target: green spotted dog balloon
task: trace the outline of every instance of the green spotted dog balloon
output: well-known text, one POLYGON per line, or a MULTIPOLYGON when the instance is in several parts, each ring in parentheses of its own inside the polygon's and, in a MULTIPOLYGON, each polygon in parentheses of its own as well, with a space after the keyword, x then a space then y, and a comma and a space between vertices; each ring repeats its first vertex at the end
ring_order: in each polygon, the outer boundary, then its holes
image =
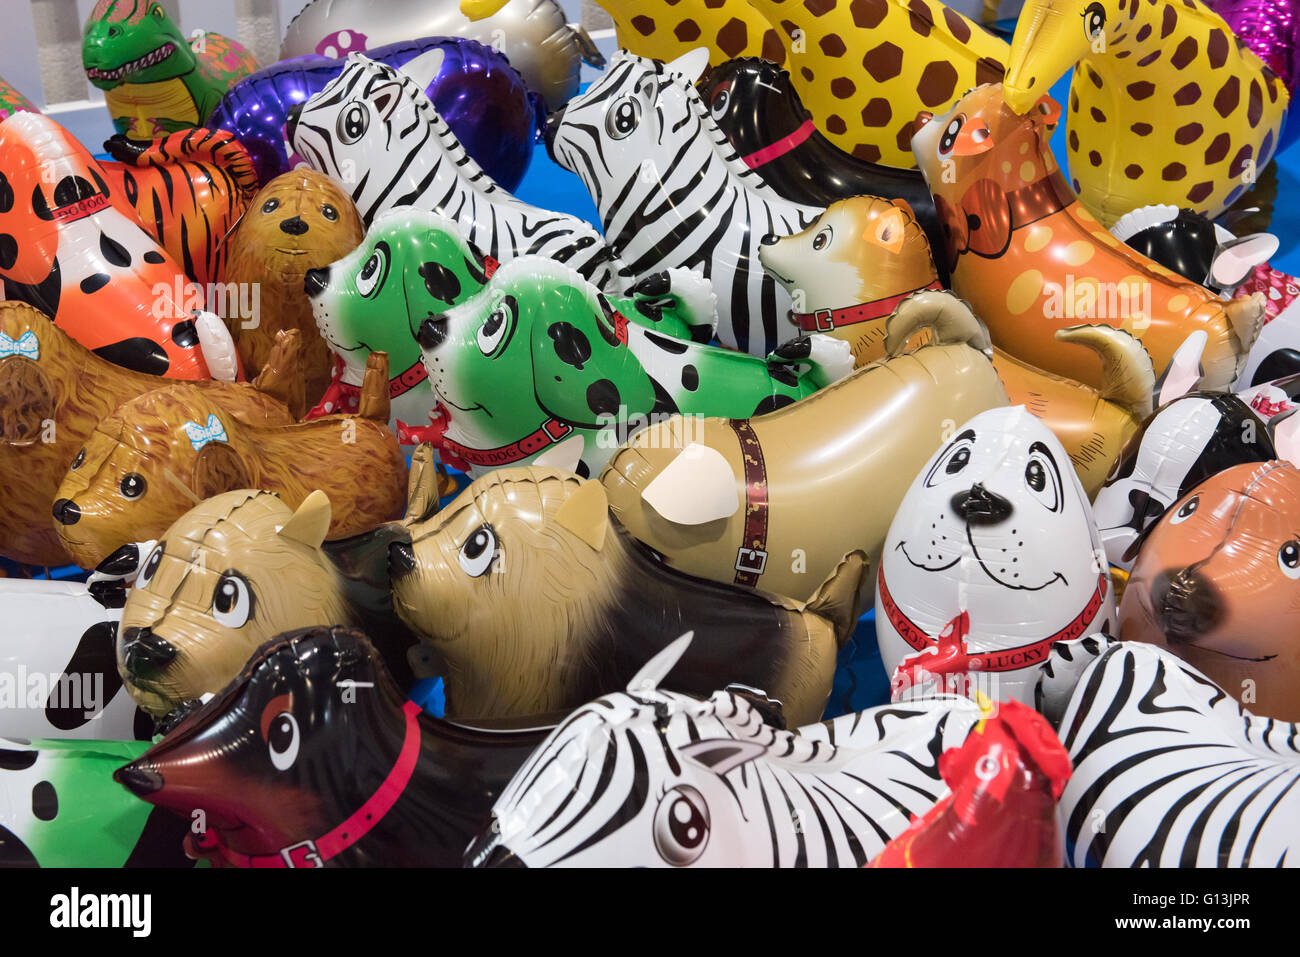
MULTIPOLYGON (((421 323, 481 291, 499 264, 469 243, 453 221, 436 213, 401 206, 376 218, 358 249, 328 267, 308 270, 305 283, 320 333, 338 358, 334 382, 312 415, 353 410, 370 351, 385 351, 389 357, 392 425, 405 445, 431 436, 425 431, 436 403, 415 337, 421 323)), ((668 336, 706 342, 712 338, 716 321, 715 299, 709 281, 687 269, 673 269, 644 278, 623 298, 613 298, 614 307, 633 321, 668 336)))
POLYGON ((563 263, 526 255, 499 267, 483 288, 463 302, 421 322, 417 335, 432 388, 449 420, 438 442, 445 459, 477 475, 498 467, 523 464, 539 459, 585 476, 598 474, 616 447, 640 426, 675 413, 744 418, 779 409, 850 373, 853 363, 847 342, 820 335, 790 341, 766 359, 662 334, 632 321, 593 285, 563 263))

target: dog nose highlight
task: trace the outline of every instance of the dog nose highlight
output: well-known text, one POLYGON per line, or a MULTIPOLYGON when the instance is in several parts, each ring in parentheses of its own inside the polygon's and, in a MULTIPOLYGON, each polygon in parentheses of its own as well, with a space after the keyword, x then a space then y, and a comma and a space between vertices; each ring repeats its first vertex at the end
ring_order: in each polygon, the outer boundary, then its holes
POLYGON ((1013 508, 1011 502, 999 495, 986 489, 982 483, 975 483, 969 490, 955 494, 951 501, 951 506, 956 513, 970 525, 993 525, 1005 520, 1012 514, 1013 508))
POLYGON ((330 276, 329 267, 307 269, 305 274, 304 287, 306 294, 310 297, 315 297, 324 291, 328 285, 330 276))
POLYGON ((123 636, 123 652, 125 668, 133 675, 146 678, 154 676, 175 661, 178 653, 176 648, 165 639, 155 634, 148 628, 133 628, 125 629, 123 636))
POLYGON ((52 510, 53 516, 58 523, 64 526, 70 526, 76 523, 81 517, 80 508, 72 501, 62 497, 54 503, 52 510))
POLYGON ((390 577, 396 578, 411 574, 417 568, 417 564, 414 552, 410 544, 403 542, 394 542, 389 545, 389 567, 390 577))
POLYGON ((1159 575, 1152 584, 1152 607, 1169 641, 1174 644, 1191 641, 1215 628, 1222 616, 1223 610, 1219 594, 1212 584, 1194 571, 1184 568, 1172 574, 1159 575))
POLYGON ((291 235, 298 236, 307 232, 309 228, 308 224, 298 216, 284 220, 279 224, 279 228, 284 232, 291 235))

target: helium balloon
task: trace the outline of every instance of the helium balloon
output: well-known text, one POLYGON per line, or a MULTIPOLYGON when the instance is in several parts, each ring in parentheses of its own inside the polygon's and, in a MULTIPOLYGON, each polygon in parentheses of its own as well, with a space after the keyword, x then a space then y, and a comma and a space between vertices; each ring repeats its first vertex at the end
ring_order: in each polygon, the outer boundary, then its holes
POLYGON ((1290 463, 1241 464, 1214 475, 1171 506, 1140 543, 1120 609, 1119 636, 1126 641, 1144 641, 1166 648, 1209 676, 1217 685, 1261 716, 1286 721, 1300 720, 1300 613, 1293 596, 1300 571, 1300 471, 1290 463))
POLYGON ((818 720, 829 698, 837 651, 853 630, 868 573, 861 551, 845 554, 809 603, 772 598, 675 573, 628 536, 611 518, 601 483, 549 468, 532 466, 499 470, 472 482, 442 513, 422 515, 420 504, 437 500, 414 484, 406 525, 411 543, 395 542, 390 549, 395 605, 400 615, 445 663, 447 717, 505 717, 576 707, 590 696, 624 686, 642 663, 687 629, 702 636, 676 669, 669 683, 691 694, 734 681, 771 690, 799 723, 818 720))
POLYGON ((1084 205, 1108 227, 1131 209, 1157 203, 1187 206, 1214 218, 1250 188, 1273 157, 1291 96, 1276 74, 1240 43, 1220 17, 1198 1, 1157 0, 1126 9, 1122 0, 1028 0, 1019 15, 1005 78, 1004 94, 1010 110, 1024 115, 1034 109, 1041 96, 1067 69, 1074 68, 1067 125, 1070 168, 1074 187, 1084 205))
POLYGON ((895 699, 934 687, 1031 704, 1037 670, 1055 643, 1107 628, 1115 620, 1112 590, 1098 534, 1082 485, 1068 465, 1063 447, 1045 425, 1019 406, 984 412, 958 426, 952 439, 928 460, 901 503, 889 528, 877 577, 876 631, 884 667, 891 673, 895 699))
POLYGON ((91 84, 102 91, 117 131, 131 139, 148 140, 201 125, 231 84, 258 69, 257 61, 243 45, 220 34, 203 31, 188 39, 158 2, 124 4, 113 0, 98 0, 83 28, 82 61, 91 84))
MULTIPOLYGON (((423 427, 431 421, 444 425, 415 334, 423 321, 475 296, 487 286, 501 264, 469 243, 456 223, 439 214, 402 206, 378 216, 358 248, 326 268, 308 269, 306 287, 318 328, 336 355, 335 376, 326 395, 309 416, 354 409, 367 357, 373 350, 389 353, 392 424, 404 446, 439 435, 435 426, 423 427)), ((647 277, 627 290, 628 295, 606 297, 617 314, 660 335, 707 344, 716 327, 716 303, 709 282, 688 269, 675 268, 647 277)), ((498 255, 510 260, 506 249, 498 248, 498 255)))
POLYGON ((229 334, 216 316, 194 316, 186 309, 188 279, 173 259, 144 231, 127 192, 111 187, 111 177, 83 146, 54 121, 39 113, 14 113, 0 125, 0 193, 14 199, 0 211, 0 270, 6 298, 26 301, 41 309, 81 344, 114 363, 138 372, 184 379, 234 378, 237 367, 229 334))
MULTIPOLYGON (((829 329, 829 334, 850 340, 858 367, 884 356, 887 323, 902 301, 920 289, 937 289, 939 284, 926 239, 905 203, 862 196, 834 203, 803 232, 783 238, 768 237, 758 254, 765 269, 795 295, 803 295, 805 312, 794 315, 803 330, 829 329)), ((1027 404, 1064 444, 1089 496, 1100 487, 1125 442, 1150 412, 1155 378, 1150 359, 1135 337, 1106 325, 1081 325, 1057 331, 1057 340, 1090 348, 1103 360, 1103 387, 1095 390, 1074 380, 1048 374, 996 348, 992 360, 1013 404, 1027 404)), ((946 313, 970 309, 952 297, 945 309, 928 314, 922 326, 950 320, 946 313)), ((972 314, 966 322, 978 323, 972 314)))
POLYGON ((1224 19, 1236 38, 1240 40, 1280 78, 1288 91, 1294 94, 1300 79, 1300 62, 1297 58, 1296 42, 1297 16, 1292 0, 1206 0, 1206 5, 1224 19))
POLYGON ((291 144, 312 166, 348 187, 366 226, 387 209, 410 206, 436 211, 455 219, 472 242, 497 259, 527 252, 558 257, 604 288, 626 272, 593 225, 570 215, 543 210, 524 203, 495 183, 469 156, 417 83, 398 71, 358 54, 350 54, 342 72, 291 116, 288 128, 291 144))
POLYGON ((1293 859, 1300 844, 1300 727, 1250 713, 1204 673, 1162 648, 1095 635, 1056 648, 1040 683, 1041 709, 1059 732, 1075 769, 1057 807, 1071 865, 1078 867, 1274 867, 1293 859))
MULTIPOLYGON (((115 785, 112 775, 118 766, 139 756, 149 747, 146 742, 30 740, 0 738, 0 867, 193 867, 195 862, 184 855, 183 841, 191 823, 151 809, 115 785)), ((58 920, 60 896, 53 898, 52 920, 58 920)), ((77 888, 70 892, 76 900, 77 888)))
POLYGON ((725 346, 763 357, 789 337, 783 326, 793 301, 787 292, 763 272, 757 257, 759 238, 770 233, 786 234, 804 229, 822 209, 781 199, 754 171, 740 163, 713 120, 695 85, 707 63, 702 48, 666 65, 620 51, 605 74, 548 121, 548 150, 558 163, 581 177, 597 207, 610 248, 639 275, 671 267, 700 268, 719 296, 719 341, 725 346), (643 90, 655 90, 651 106, 643 105, 643 90), (699 228, 706 219, 712 224, 709 230, 699 228))
MULTIPOLYGON (((387 424, 386 366, 378 352, 368 360, 374 369, 363 388, 361 410, 356 417, 336 415, 301 424, 259 414, 264 403, 253 386, 238 394, 215 393, 183 383, 155 390, 125 403, 99 424, 59 486, 53 512, 64 546, 82 567, 93 567, 123 543, 160 538, 195 502, 234 489, 261 488, 278 493, 293 508, 321 489, 335 504, 333 520, 327 523, 329 539, 339 539, 362 533, 401 515, 407 465, 387 424)), ((301 382, 301 364, 283 366, 274 355, 269 366, 284 378, 301 382)), ((296 341, 295 333, 282 333, 288 343, 296 341)))
MULTIPOLYGON (((505 189, 515 189, 528 167, 539 122, 540 105, 502 52, 472 40, 441 37, 398 42, 369 51, 368 57, 396 68, 416 80, 470 155, 505 189)), ((325 87, 344 67, 343 51, 329 57, 314 55, 297 57, 267 67, 233 85, 207 119, 208 126, 232 131, 253 155, 262 185, 303 162, 288 146, 285 126, 292 110, 325 87)))
POLYGON ((465 852, 471 866, 590 867, 860 867, 908 827, 909 815, 924 815, 946 792, 939 779, 940 749, 959 746, 981 717, 977 705, 947 695, 905 705, 880 707, 788 731, 779 703, 752 689, 730 686, 702 700, 657 687, 672 680, 674 666, 710 635, 683 636, 649 661, 623 691, 610 693, 574 711, 523 766, 492 807, 492 821, 465 852), (591 767, 630 768, 610 781, 600 781, 591 767))
POLYGON ((615 453, 602 477, 614 515, 633 537, 654 549, 666 565, 690 575, 808 600, 849 549, 863 548, 874 568, 892 516, 917 469, 942 441, 945 430, 977 413, 1007 404, 1006 392, 986 354, 988 339, 982 326, 947 294, 929 291, 906 300, 889 320, 890 357, 855 371, 849 377, 790 407, 752 419, 674 418, 652 424, 615 453), (932 342, 907 354, 903 347, 934 312, 943 313, 932 342), (906 428, 899 428, 898 410, 906 410, 906 428))
POLYGON ((152 734, 152 721, 140 712, 123 688, 116 667, 114 648, 120 611, 103 607, 84 584, 76 582, 0 579, 0 611, 6 620, 6 632, 0 640, 0 737, 121 740, 148 739, 152 734))
POLYGON ((1071 773, 1070 759, 1049 723, 1033 709, 1014 700, 999 704, 993 716, 979 722, 963 743, 941 754, 937 768, 951 792, 891 841, 871 863, 871 867, 1060 867, 1063 860, 1063 840, 1056 816, 1056 804, 1071 773))
POLYGON ((521 73, 529 88, 542 96, 550 109, 561 107, 578 89, 582 62, 602 68, 604 60, 581 26, 570 26, 560 4, 552 0, 514 0, 462 6, 457 0, 311 0, 289 24, 281 48, 281 58, 318 54, 332 58, 420 37, 461 37, 499 49, 521 73))
POLYGON ((157 743, 114 773, 115 779, 134 795, 188 824, 202 808, 207 831, 186 837, 186 850, 219 866, 265 868, 374 866, 455 867, 496 797, 560 715, 528 723, 531 730, 479 729, 430 717, 402 694, 374 647, 361 632, 339 627, 317 627, 291 631, 263 644, 222 692, 192 713, 157 743))
MULTIPOLYGON (((339 184, 322 174, 303 168, 275 177, 253 199, 248 212, 227 240, 226 280, 240 290, 257 290, 257 299, 249 303, 254 309, 227 309, 233 334, 245 372, 254 377, 268 363, 279 331, 293 329, 301 335, 306 404, 313 407, 329 384, 334 364, 332 353, 316 324, 304 283, 307 272, 348 255, 361 241, 365 232, 352 200, 339 184), (250 319, 233 313, 246 311, 256 313, 250 319)), ((364 376, 365 356, 361 356, 357 388, 364 376)))
MULTIPOLYGON (((1256 234, 1238 237, 1201 214, 1187 209, 1156 205, 1139 208, 1124 215, 1111 228, 1111 232, 1128 246, 1170 270, 1218 292, 1236 289, 1238 295, 1255 291, 1241 287, 1254 268, 1265 263, 1279 248, 1277 237, 1267 234, 1256 234)), ((1270 320, 1276 313, 1276 306, 1266 301, 1266 313, 1270 320)))
POLYGON ((118 668, 129 693, 149 715, 171 723, 207 693, 219 693, 263 642, 282 631, 337 622, 368 628, 401 681, 410 677, 404 653, 413 640, 392 613, 386 549, 396 531, 386 525, 351 540, 322 545, 330 525, 330 501, 318 493, 293 510, 272 493, 243 490, 213 496, 185 513, 148 550, 137 550, 135 568, 118 568, 119 573, 136 576, 123 610, 116 651, 118 668))
POLYGON ((432 390, 444 411, 446 428, 435 442, 448 462, 476 476, 498 467, 527 464, 549 449, 560 455, 560 445, 572 445, 569 467, 584 475, 596 475, 629 431, 656 415, 717 415, 739 418, 759 415, 785 407, 848 374, 853 367, 847 343, 819 334, 787 342, 765 360, 713 346, 662 336, 618 313, 598 289, 560 262, 526 255, 499 267, 481 292, 420 323, 417 334, 432 390))
MULTIPOLYGON (((920 222, 932 247, 943 248, 943 238, 932 198, 923 178, 916 169, 904 170, 867 161, 841 151, 818 130, 793 87, 789 73, 767 59, 749 57, 730 60, 714 68, 698 82, 700 92, 713 117, 746 166, 757 171, 767 185, 788 200, 813 206, 828 206, 837 201, 864 194, 905 201, 920 222)), ((946 270, 940 274, 940 281, 947 284, 946 270)))
POLYGON ((1159 375, 1190 333, 1204 329, 1209 341, 1202 357, 1205 389, 1224 389, 1235 380, 1263 320, 1263 298, 1254 296, 1226 303, 1197 282, 1189 282, 1127 248, 1079 204, 1058 169, 1047 144, 1061 109, 1049 96, 1041 97, 1026 116, 1014 113, 1003 100, 1001 85, 987 85, 966 93, 945 116, 923 117, 912 143, 918 163, 933 192, 948 241, 944 254, 952 267, 953 291, 968 301, 988 327, 994 344, 1040 369, 1102 387, 1101 361, 1058 348, 1055 332, 1081 322, 1105 323, 1139 337, 1159 375))
MULTIPOLYGON (((639 56, 669 61, 702 46, 708 49, 710 63, 716 66, 731 57, 762 57, 776 64, 784 62, 786 54, 779 28, 747 0, 661 0, 634 2, 627 0, 599 0, 599 5, 613 18, 618 47, 639 56)), ((484 5, 482 0, 462 0, 462 6, 477 8, 484 5)), ((488 7, 498 0, 489 0, 488 7)))

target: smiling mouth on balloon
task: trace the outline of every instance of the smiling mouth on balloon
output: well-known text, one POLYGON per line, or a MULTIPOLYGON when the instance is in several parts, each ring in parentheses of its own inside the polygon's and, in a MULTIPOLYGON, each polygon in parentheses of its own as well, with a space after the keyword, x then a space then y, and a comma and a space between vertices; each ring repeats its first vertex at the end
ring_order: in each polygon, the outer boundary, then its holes
POLYGON ((128 74, 146 69, 163 61, 175 51, 174 45, 170 42, 165 42, 162 46, 139 58, 116 68, 105 70, 97 68, 90 68, 86 71, 89 78, 103 80, 117 80, 128 74))

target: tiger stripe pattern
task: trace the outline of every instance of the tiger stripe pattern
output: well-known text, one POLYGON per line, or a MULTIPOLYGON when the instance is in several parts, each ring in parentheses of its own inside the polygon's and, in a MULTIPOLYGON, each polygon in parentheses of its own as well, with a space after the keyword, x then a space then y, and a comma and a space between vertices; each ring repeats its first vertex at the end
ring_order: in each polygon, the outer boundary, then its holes
POLYGON ((607 240, 637 276, 675 267, 696 268, 712 281, 719 300, 719 338, 725 345, 762 357, 799 332, 790 322, 791 295, 762 269, 757 253, 764 238, 800 233, 824 209, 795 203, 778 196, 740 157, 713 118, 694 85, 696 67, 702 68, 705 60, 692 53, 668 65, 620 51, 605 74, 566 106, 558 123, 553 113, 550 152, 558 163, 578 175, 595 201, 607 240))
POLYGON ((416 82, 398 70, 353 53, 339 76, 304 104, 299 114, 289 119, 291 145, 314 168, 332 177, 349 190, 367 227, 379 213, 405 205, 439 213, 455 221, 471 243, 501 262, 526 254, 544 255, 565 263, 604 290, 621 293, 627 273, 593 225, 571 215, 544 210, 521 201, 497 184, 471 157, 416 82))

